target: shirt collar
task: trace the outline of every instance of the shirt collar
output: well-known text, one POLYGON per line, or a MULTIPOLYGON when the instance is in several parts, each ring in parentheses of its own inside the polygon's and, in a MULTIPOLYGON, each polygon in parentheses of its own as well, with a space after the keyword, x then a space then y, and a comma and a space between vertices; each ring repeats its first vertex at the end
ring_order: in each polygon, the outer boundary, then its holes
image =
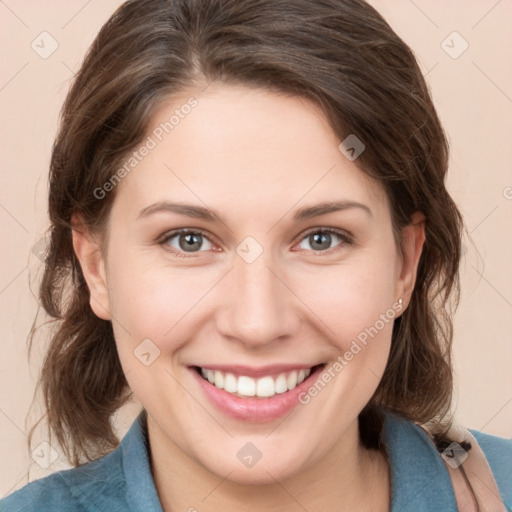
POLYGON ((124 437, 121 443, 123 466, 126 483, 126 499, 130 507, 135 511, 145 510, 152 512, 163 512, 158 496, 152 474, 150 462, 150 456, 147 431, 147 413, 144 409, 136 419, 124 437))
POLYGON ((385 415, 383 438, 388 451, 390 464, 392 496, 391 512, 398 512, 406 510, 425 511, 435 510, 456 511, 457 509, 450 477, 443 460, 431 440, 421 427, 410 421, 389 412, 385 415))

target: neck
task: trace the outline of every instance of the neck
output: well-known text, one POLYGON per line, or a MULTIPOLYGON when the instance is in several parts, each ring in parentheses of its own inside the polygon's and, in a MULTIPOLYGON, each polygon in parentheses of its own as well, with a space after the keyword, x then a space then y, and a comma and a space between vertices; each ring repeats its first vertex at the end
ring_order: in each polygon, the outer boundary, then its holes
POLYGON ((366 449, 360 444, 357 419, 349 428, 333 449, 323 458, 302 471, 285 479, 275 479, 269 472, 269 483, 241 484, 229 480, 229 474, 220 476, 209 470, 171 441, 148 415, 148 432, 152 470, 156 487, 164 512, 190 511, 209 512, 253 511, 270 510, 277 512, 290 512, 298 510, 321 510, 325 512, 362 511, 388 512, 390 507, 390 481, 389 466, 383 453, 366 449))

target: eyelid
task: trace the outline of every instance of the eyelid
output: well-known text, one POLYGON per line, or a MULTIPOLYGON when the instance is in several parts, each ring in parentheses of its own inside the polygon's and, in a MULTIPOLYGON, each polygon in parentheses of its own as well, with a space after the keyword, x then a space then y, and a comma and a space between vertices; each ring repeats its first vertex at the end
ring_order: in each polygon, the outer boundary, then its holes
POLYGON ((302 233, 300 240, 302 240, 306 237, 312 233, 320 232, 325 233, 333 233, 348 239, 353 240, 353 235, 348 231, 340 228, 336 228, 325 226, 319 226, 313 227, 308 229, 303 235, 302 233))

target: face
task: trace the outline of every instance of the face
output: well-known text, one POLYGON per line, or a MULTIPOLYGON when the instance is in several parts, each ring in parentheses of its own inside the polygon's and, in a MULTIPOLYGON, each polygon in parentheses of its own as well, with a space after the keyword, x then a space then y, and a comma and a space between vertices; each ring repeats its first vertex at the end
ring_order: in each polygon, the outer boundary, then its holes
POLYGON ((364 174, 338 150, 340 142, 319 110, 308 101, 250 88, 211 84, 205 91, 183 94, 162 105, 152 121, 145 150, 139 150, 136 164, 118 185, 108 227, 108 250, 105 259, 99 258, 97 267, 87 263, 85 244, 74 232, 75 247, 91 290, 91 306, 98 316, 112 320, 119 356, 130 387, 148 412, 153 443, 169 444, 208 471, 239 482, 266 482, 272 476, 283 478, 299 473, 332 453, 342 453, 357 431, 357 416, 376 389, 387 362, 394 319, 404 310, 397 303, 402 296, 404 309, 412 288, 422 241, 416 230, 405 231, 406 259, 401 258, 394 243, 389 203, 381 185, 364 174), (178 108, 181 114, 174 119, 172 130, 161 130, 178 108), (326 204, 338 203, 335 208, 314 208, 326 204), (262 464, 250 465, 261 455, 262 464))

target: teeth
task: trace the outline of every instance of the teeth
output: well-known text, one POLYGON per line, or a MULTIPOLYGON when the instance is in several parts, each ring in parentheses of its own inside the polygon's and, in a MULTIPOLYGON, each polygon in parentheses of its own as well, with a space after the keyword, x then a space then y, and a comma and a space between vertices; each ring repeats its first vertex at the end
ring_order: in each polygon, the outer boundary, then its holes
POLYGON ((240 376, 238 379, 238 394, 245 396, 256 396, 256 381, 250 377, 244 376, 240 376))
POLYGON ((214 379, 215 386, 219 388, 223 388, 224 386, 224 375, 223 373, 219 371, 215 371, 214 374, 215 378, 214 379))
POLYGON ((262 397, 269 397, 274 396, 276 392, 274 378, 270 377, 259 378, 256 384, 256 395, 262 397))
POLYGON ((293 371, 288 374, 282 373, 276 378, 268 376, 256 379, 246 376, 241 376, 237 377, 230 373, 226 373, 216 370, 212 370, 201 368, 201 373, 203 377, 218 388, 233 394, 246 397, 271 397, 278 393, 283 393, 293 389, 310 375, 312 369, 293 371))
POLYGON ((276 380, 275 385, 275 389, 276 393, 282 393, 288 391, 287 383, 286 381, 286 377, 284 374, 280 374, 276 380))
POLYGON ((224 388, 225 391, 232 393, 236 393, 237 391, 237 381, 236 377, 232 374, 231 373, 227 373, 225 377, 224 388))
POLYGON ((298 382, 297 373, 298 372, 294 371, 288 376, 287 380, 287 384, 288 390, 294 389, 297 386, 298 382))

